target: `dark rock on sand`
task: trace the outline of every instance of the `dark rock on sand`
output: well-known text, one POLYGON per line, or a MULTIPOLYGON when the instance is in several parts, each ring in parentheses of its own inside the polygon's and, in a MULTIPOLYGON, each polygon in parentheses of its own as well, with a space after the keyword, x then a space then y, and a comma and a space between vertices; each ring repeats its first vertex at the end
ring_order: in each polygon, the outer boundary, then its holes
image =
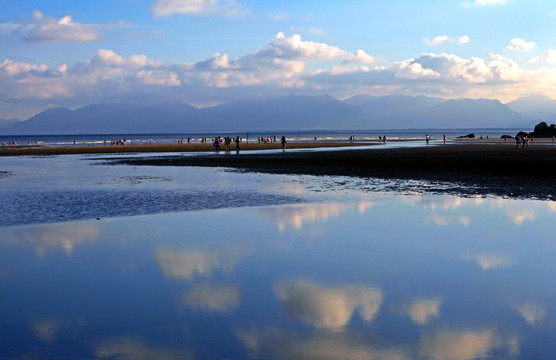
POLYGON ((556 125, 551 123, 550 127, 546 122, 541 122, 535 126, 534 130, 531 134, 535 137, 549 137, 556 136, 556 125))
POLYGON ((466 138, 471 139, 475 138, 475 134, 473 133, 465 135, 457 137, 461 139, 462 139, 466 138))

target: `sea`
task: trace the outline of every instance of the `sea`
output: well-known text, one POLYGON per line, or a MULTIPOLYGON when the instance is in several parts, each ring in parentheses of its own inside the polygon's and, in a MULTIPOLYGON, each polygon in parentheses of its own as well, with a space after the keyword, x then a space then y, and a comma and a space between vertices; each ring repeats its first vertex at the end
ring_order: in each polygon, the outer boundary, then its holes
MULTIPOLYGON (((556 358, 556 286, 556 249, 553 230, 556 219, 556 201, 478 194, 455 183, 361 177, 266 174, 222 168, 123 165, 112 161, 123 156, 156 156, 160 154, 83 154, 47 156, 0 156, 0 359, 513 359, 556 358)), ((287 133, 288 138, 304 141, 319 138, 341 139, 345 136, 372 140, 384 135, 422 146, 425 134, 437 139, 474 133, 492 138, 514 131, 485 129, 478 131, 319 132, 287 133)), ((125 135, 25 137, 10 141, 41 141, 43 146, 89 144, 125 135)), ((201 138, 226 134, 151 134, 125 136, 126 141, 176 142, 183 137, 201 138)), ((252 133, 253 138, 275 134, 252 133)))

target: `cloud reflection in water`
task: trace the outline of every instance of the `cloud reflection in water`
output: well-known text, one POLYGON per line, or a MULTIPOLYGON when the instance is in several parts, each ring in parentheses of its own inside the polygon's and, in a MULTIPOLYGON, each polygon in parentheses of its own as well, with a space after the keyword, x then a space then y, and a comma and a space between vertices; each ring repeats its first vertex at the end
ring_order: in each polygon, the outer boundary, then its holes
POLYGON ((463 331, 449 330, 438 332, 432 335, 426 335, 422 337, 419 346, 419 352, 421 356, 432 359, 439 359, 468 360, 487 357, 490 351, 499 348, 503 348, 507 350, 509 358, 513 358, 519 353, 519 342, 517 338, 511 337, 505 341, 500 338, 493 330, 469 330, 463 331))
POLYGON ((315 204, 299 204, 288 206, 264 208, 260 210, 270 218, 276 225, 279 231, 285 231, 288 227, 298 230, 302 228, 304 224, 313 223, 319 221, 325 221, 330 218, 337 217, 344 212, 355 208, 359 213, 363 213, 374 205, 370 202, 360 202, 356 203, 337 203, 315 204))
POLYGON ((282 300, 285 312, 288 316, 296 318, 306 324, 319 328, 323 328, 336 331, 342 330, 349 322, 354 312, 357 311, 364 321, 370 322, 375 318, 381 306, 383 295, 381 290, 373 287, 358 285, 332 288, 323 286, 309 281, 301 280, 293 282, 279 284, 274 287, 277 297, 282 300))
POLYGON ((78 244, 88 241, 96 240, 99 237, 100 231, 98 227, 89 223, 84 224, 76 223, 60 223, 58 224, 40 225, 18 228, 14 229, 13 233, 8 232, 1 241, 6 244, 16 244, 20 246, 33 248, 38 258, 43 258, 47 252, 60 250, 64 251, 67 255, 71 255, 78 244))
POLYGON ((158 248, 155 253, 155 258, 165 277, 177 279, 191 279, 196 275, 209 275, 216 270, 221 270, 227 273, 232 272, 238 262, 248 255, 248 250, 241 248, 228 248, 217 251, 203 250, 176 250, 168 248, 158 248))
POLYGON ((226 312, 237 308, 240 302, 240 292, 239 288, 230 286, 202 286, 191 289, 181 297, 181 305, 191 309, 210 313, 215 312, 226 312))
POLYGON ((442 303, 442 299, 415 299, 405 310, 410 317, 412 321, 420 325, 426 324, 431 321, 431 320, 440 316, 440 307, 442 303))

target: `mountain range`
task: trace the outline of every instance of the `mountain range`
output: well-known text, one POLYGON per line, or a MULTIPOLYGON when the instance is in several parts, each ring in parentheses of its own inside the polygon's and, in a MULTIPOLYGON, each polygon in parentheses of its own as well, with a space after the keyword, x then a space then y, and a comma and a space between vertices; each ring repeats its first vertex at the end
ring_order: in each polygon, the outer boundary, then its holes
POLYGON ((276 98, 233 102, 207 108, 199 108, 177 101, 150 104, 120 103, 91 104, 74 110, 66 108, 54 108, 43 111, 25 121, 0 120, 0 135, 33 134, 142 133, 185 133, 200 132, 278 130, 351 130, 429 128, 531 128, 541 120, 549 122, 556 119, 556 101, 541 97, 521 98, 505 105, 497 100, 477 99, 456 99, 448 100, 436 97, 395 95, 378 97, 366 95, 358 95, 342 101, 330 96, 288 95, 276 98))

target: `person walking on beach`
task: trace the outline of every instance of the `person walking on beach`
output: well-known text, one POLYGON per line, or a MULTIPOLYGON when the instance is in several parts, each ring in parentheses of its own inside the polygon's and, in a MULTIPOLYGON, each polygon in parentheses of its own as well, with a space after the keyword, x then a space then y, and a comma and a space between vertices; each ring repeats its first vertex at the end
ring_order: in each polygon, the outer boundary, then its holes
POLYGON ((285 151, 286 145, 286 140, 285 136, 282 136, 280 141, 282 145, 282 149, 284 149, 285 151))
POLYGON ((519 149, 520 141, 520 136, 518 135, 515 136, 516 145, 516 149, 519 149))
POLYGON ((236 146, 235 150, 240 150, 240 138, 238 135, 235 140, 236 146))

